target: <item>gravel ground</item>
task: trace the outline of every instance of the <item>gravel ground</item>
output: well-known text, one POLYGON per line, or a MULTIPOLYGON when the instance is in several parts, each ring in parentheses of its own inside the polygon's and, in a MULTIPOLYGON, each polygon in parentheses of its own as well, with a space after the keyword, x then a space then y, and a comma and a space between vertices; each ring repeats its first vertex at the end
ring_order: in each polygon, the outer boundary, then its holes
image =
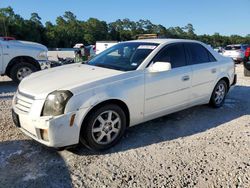
POLYGON ((94 153, 83 147, 59 152, 42 146, 24 135, 13 125, 11 117, 11 99, 16 89, 16 85, 3 76, 0 85, 0 187, 125 187, 246 187, 250 187, 250 82, 250 78, 242 76, 243 66, 237 65, 238 83, 234 90, 230 92, 223 107, 219 109, 212 109, 206 105, 193 108, 169 115, 128 129, 127 133, 119 144, 104 153, 94 153))

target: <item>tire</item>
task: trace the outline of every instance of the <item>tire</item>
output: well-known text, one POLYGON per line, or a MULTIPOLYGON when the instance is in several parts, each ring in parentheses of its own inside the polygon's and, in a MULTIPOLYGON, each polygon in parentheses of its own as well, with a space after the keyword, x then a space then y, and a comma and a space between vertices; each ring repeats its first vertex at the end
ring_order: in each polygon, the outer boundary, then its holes
POLYGON ((210 101, 210 105, 215 108, 217 108, 221 107, 224 103, 226 95, 227 95, 228 89, 226 82, 224 80, 220 80, 216 85, 213 91, 210 101))
POLYGON ((81 135, 80 136, 80 140, 82 144, 87 145, 87 147, 93 150, 100 151, 106 150, 115 145, 122 137, 126 129, 126 116, 123 110, 118 106, 113 104, 109 104, 101 107, 91 113, 87 118, 85 122, 86 123, 82 125, 81 135))
POLYGON ((22 63, 18 63, 13 66, 10 71, 10 77, 14 82, 19 83, 20 83, 23 78, 29 75, 34 72, 38 71, 38 68, 32 64, 24 62, 20 62, 22 63), (25 73, 26 70, 26 75, 25 73), (21 74, 23 75, 20 75, 21 74))
POLYGON ((244 68, 244 76, 245 76, 249 77, 250 75, 250 71, 248 69, 244 68))

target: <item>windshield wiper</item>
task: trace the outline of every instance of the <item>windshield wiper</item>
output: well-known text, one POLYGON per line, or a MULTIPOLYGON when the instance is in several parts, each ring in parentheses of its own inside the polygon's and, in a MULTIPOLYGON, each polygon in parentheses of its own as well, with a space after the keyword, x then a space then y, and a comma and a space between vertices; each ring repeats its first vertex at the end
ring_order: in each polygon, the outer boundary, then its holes
POLYGON ((118 70, 125 71, 124 69, 114 66, 105 64, 94 64, 94 66, 102 67, 105 68, 118 70))
POLYGON ((109 65, 101 64, 94 64, 94 66, 96 66, 106 68, 112 69, 113 68, 109 65))

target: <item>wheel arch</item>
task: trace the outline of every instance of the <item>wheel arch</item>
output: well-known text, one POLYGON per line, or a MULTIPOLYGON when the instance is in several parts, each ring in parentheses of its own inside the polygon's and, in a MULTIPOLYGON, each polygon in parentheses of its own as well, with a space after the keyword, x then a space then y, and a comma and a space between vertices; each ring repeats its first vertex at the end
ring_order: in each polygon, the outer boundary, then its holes
POLYGON ((226 82, 227 86, 227 93, 229 91, 230 87, 230 81, 228 77, 227 76, 223 76, 218 79, 216 81, 213 87, 209 100, 210 101, 214 90, 219 81, 224 80, 226 82))
POLYGON ((86 122, 89 116, 97 109, 103 106, 110 104, 114 104, 119 106, 124 112, 126 116, 126 127, 129 127, 130 121, 130 114, 129 109, 126 103, 123 101, 119 99, 110 99, 103 101, 96 104, 92 106, 92 109, 91 107, 83 118, 81 124, 81 130, 82 128, 86 122))
POLYGON ((221 80, 220 78, 216 84, 220 81, 223 80, 226 82, 227 86, 227 93, 229 91, 230 87, 230 82, 228 77, 222 77, 221 80))
POLYGON ((12 67, 18 63, 23 62, 29 63, 33 65, 37 68, 39 69, 37 70, 41 70, 40 64, 39 64, 37 60, 32 57, 28 56, 17 56, 10 60, 10 62, 9 62, 7 67, 6 68, 5 73, 8 77, 10 74, 10 70, 11 72, 12 67))

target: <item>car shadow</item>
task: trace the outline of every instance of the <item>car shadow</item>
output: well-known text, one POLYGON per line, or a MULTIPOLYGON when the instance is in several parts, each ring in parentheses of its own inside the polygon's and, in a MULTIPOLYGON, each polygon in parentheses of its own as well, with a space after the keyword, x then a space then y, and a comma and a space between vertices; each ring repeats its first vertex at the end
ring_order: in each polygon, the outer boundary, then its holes
POLYGON ((102 155, 104 154, 120 152, 137 148, 139 148, 162 142, 165 142, 201 133, 206 131, 217 127, 228 122, 235 120, 240 117, 250 113, 250 102, 249 97, 250 91, 250 87, 240 86, 236 86, 234 90, 229 92, 229 94, 226 99, 223 107, 216 109, 212 108, 207 105, 198 106, 175 113, 129 128, 127 130, 122 140, 115 146, 108 150, 104 152, 99 152, 91 151, 86 148, 79 147, 70 151, 78 155, 102 155))
POLYGON ((0 99, 11 99, 14 95, 14 94, 16 91, 18 86, 15 82, 11 81, 3 81, 5 82, 0 82, 0 99))
POLYGON ((44 147, 31 140, 17 140, 15 141, 8 141, 0 143, 0 180, 1 184, 0 187, 64 187, 72 187, 72 182, 69 171, 67 167, 63 158, 55 151, 48 148, 45 149, 44 147))

